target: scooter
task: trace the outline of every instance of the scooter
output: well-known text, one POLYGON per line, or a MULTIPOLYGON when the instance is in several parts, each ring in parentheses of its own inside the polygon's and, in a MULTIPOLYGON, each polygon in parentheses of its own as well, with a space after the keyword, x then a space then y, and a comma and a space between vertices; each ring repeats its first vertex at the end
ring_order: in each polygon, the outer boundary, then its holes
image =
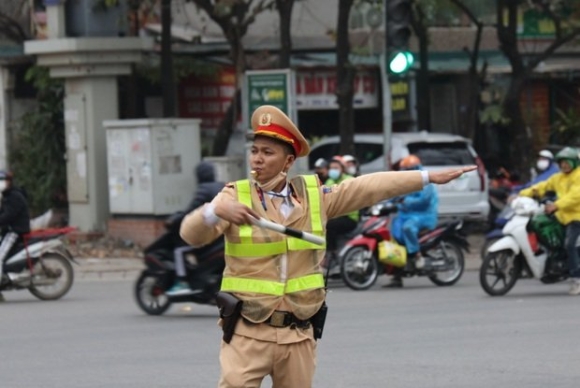
POLYGON ((370 209, 371 217, 367 220, 358 234, 346 244, 340 253, 342 278, 346 285, 354 290, 366 290, 374 285, 380 274, 384 273, 389 275, 398 274, 404 277, 421 276, 426 276, 435 284, 441 286, 451 285, 457 282, 463 273, 465 264, 463 252, 468 250, 469 244, 460 231, 464 223, 460 220, 456 220, 439 224, 434 230, 421 232, 419 237, 420 249, 427 262, 424 268, 416 268, 415 263, 409 260, 403 267, 398 267, 392 264, 383 264, 379 259, 379 244, 384 241, 390 241, 392 216, 397 210, 396 204, 390 201, 377 204, 370 209))
POLYGON ((172 216, 166 224, 167 231, 144 250, 144 262, 146 267, 135 282, 134 293, 137 304, 144 312, 150 315, 161 315, 174 303, 193 303, 215 305, 215 295, 219 290, 225 265, 224 254, 224 238, 220 237, 212 243, 200 248, 191 248, 185 255, 185 265, 188 283, 192 289, 201 289, 202 291, 188 295, 170 296, 166 294, 176 281, 174 249, 178 246, 175 241, 179 241, 176 223, 181 221, 180 217, 172 216))
MULTIPOLYGON (((549 284, 565 280, 568 276, 568 272, 565 251, 563 247, 563 240, 558 248, 549 248, 539 242, 538 233, 529 227, 530 219, 537 215, 544 214, 544 203, 531 198, 523 197, 517 197, 510 205, 514 211, 514 215, 506 224, 502 230, 504 236, 489 247, 480 268, 480 283, 485 292, 492 296, 499 296, 507 294, 515 285, 518 279, 522 277, 522 272, 527 272, 545 284, 549 284)), ((551 228, 556 224, 552 223, 551 228)))
POLYGON ((22 240, 18 241, 9 252, 8 257, 4 264, 4 271, 11 274, 11 277, 6 276, 0 285, 0 291, 28 289, 30 293, 42 300, 57 300, 66 294, 72 286, 74 278, 74 273, 71 263, 76 262, 62 242, 61 237, 75 230, 72 226, 63 228, 43 229, 37 229, 23 236, 22 240))

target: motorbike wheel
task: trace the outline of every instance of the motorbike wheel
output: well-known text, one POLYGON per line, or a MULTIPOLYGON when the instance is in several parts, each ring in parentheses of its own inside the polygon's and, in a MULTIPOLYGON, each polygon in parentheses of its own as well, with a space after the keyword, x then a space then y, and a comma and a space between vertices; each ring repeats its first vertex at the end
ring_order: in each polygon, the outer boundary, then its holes
POLYGON ((348 287, 354 290, 365 290, 373 286, 378 278, 380 265, 374 253, 368 256, 368 250, 364 247, 359 246, 351 248, 347 251, 342 259, 341 266, 341 275, 344 282, 348 287))
POLYGON ((460 247, 449 241, 442 241, 441 244, 433 248, 426 252, 430 258, 438 260, 444 260, 448 264, 452 264, 452 269, 446 271, 436 272, 429 276, 429 279, 435 284, 439 286, 449 286, 455 284, 461 277, 464 271, 465 265, 464 255, 460 247))
POLYGON ((145 312, 150 315, 162 315, 171 305, 169 299, 165 294, 165 290, 159 277, 145 273, 142 273, 137 280, 135 284, 135 298, 139 307, 145 312))
POLYGON ((480 268, 480 283, 485 292, 492 296, 500 296, 504 295, 512 289, 518 279, 521 269, 521 261, 518 260, 514 252, 510 250, 500 250, 502 251, 488 253, 485 257, 480 268))
POLYGON ((74 272, 71 264, 69 260, 61 254, 57 253, 47 253, 40 258, 34 265, 32 269, 32 276, 29 288, 30 293, 39 299, 44 300, 57 300, 66 294, 72 286, 74 278, 74 272))

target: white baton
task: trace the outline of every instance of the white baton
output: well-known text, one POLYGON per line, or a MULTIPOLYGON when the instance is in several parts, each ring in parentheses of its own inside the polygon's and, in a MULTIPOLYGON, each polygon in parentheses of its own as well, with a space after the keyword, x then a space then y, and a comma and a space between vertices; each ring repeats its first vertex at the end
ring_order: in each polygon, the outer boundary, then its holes
POLYGON ((255 224, 262 228, 269 229, 292 237, 299 238, 317 245, 325 245, 325 239, 321 237, 315 235, 311 233, 305 232, 290 228, 284 226, 267 220, 263 218, 255 219, 255 224))

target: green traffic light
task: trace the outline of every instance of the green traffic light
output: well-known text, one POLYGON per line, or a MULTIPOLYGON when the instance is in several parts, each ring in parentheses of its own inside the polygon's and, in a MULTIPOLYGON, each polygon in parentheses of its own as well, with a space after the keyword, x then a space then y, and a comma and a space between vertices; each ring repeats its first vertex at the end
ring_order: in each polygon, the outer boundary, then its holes
POLYGON ((407 51, 403 52, 398 52, 391 60, 389 64, 389 68, 392 73, 399 74, 404 72, 411 68, 414 62, 414 55, 410 52, 407 51))

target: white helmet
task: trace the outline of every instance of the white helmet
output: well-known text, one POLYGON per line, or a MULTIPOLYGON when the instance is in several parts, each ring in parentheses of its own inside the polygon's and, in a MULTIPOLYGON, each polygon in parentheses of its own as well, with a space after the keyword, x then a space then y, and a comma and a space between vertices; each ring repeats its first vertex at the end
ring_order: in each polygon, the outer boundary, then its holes
POLYGON ((548 150, 544 149, 545 150, 541 150, 538 154, 538 156, 552 160, 554 159, 554 156, 552 152, 548 150))

